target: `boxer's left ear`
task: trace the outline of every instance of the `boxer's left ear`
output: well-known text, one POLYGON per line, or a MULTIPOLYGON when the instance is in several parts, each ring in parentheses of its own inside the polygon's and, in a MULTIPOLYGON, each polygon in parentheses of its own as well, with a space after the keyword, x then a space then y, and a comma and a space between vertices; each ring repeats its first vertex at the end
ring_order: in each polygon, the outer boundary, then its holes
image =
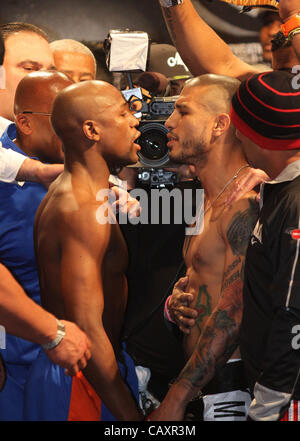
POLYGON ((215 122, 213 130, 213 135, 216 136, 220 136, 227 131, 231 123, 231 119, 228 113, 223 113, 216 116, 215 122))
POLYGON ((88 139, 92 141, 97 142, 100 140, 100 128, 98 124, 95 121, 91 120, 88 120, 84 121, 82 128, 85 135, 88 139))

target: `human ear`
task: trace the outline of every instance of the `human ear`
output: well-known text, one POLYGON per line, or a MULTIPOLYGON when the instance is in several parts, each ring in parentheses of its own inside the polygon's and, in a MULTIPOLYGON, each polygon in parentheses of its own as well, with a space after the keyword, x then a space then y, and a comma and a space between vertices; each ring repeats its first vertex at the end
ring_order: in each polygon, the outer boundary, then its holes
POLYGON ((100 139, 100 129, 96 122, 92 120, 86 120, 88 121, 84 121, 82 128, 85 135, 88 139, 94 141, 94 142, 98 142, 100 139))
POLYGON ((227 131, 231 123, 231 121, 230 117, 227 113, 223 113, 216 116, 215 123, 213 129, 213 135, 216 136, 220 136, 227 131))
POLYGON ((31 118, 26 115, 21 113, 17 115, 16 116, 15 121, 16 125, 21 132, 26 135, 28 135, 32 134, 33 128, 31 118))

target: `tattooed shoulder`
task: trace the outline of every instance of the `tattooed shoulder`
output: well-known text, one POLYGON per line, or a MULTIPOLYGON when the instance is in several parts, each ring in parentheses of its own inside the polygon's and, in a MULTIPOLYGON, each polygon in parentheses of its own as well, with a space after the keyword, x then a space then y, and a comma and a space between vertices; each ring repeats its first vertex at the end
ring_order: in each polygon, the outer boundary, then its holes
POLYGON ((245 255, 247 248, 250 236, 252 232, 258 217, 259 212, 259 208, 257 203, 254 198, 248 198, 248 207, 245 209, 236 211, 231 220, 227 229, 226 233, 227 239, 234 255, 245 255))

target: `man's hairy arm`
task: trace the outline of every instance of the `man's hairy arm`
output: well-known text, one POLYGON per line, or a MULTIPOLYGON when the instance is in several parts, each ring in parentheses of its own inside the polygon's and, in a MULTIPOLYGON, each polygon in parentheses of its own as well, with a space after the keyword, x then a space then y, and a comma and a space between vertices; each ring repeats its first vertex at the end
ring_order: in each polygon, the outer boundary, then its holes
MULTIPOLYGON (((4 326, 6 332, 40 345, 51 342, 56 337, 57 325, 55 317, 28 297, 22 287, 15 279, 8 269, 2 264, 0 264, 0 325, 4 326)), ((50 359, 62 367, 68 369, 67 373, 74 376, 81 368, 86 366, 86 361, 90 356, 90 344, 85 334, 73 323, 63 321, 66 331, 66 335, 58 346, 46 352, 50 359)))
POLYGON ((47 336, 51 336, 50 341, 54 339, 56 335, 57 326, 54 316, 43 309, 31 299, 27 295, 8 269, 2 264, 0 264, 0 325, 4 326, 7 332, 39 344, 47 343, 47 336))
POLYGON ((75 214, 65 220, 62 230, 61 284, 61 289, 67 318, 78 324, 86 333, 90 339, 92 356, 85 370, 84 374, 102 400, 114 416, 119 420, 136 420, 141 418, 131 394, 121 377, 113 348, 104 328, 102 318, 104 307, 104 298, 101 268, 109 240, 111 227, 108 223, 101 226, 96 220, 96 210, 89 205, 85 209, 81 209, 75 214))
POLYGON ((238 345, 238 334, 242 316, 243 272, 245 255, 250 235, 257 218, 257 204, 250 198, 249 201, 239 201, 235 204, 238 208, 234 212, 230 209, 229 219, 222 227, 226 248, 226 252, 222 287, 219 301, 199 338, 193 353, 161 405, 153 414, 151 419, 164 420, 179 420, 183 418, 185 408, 188 403, 213 377, 217 368, 225 364, 238 345))
POLYGON ((196 76, 206 73, 210 73, 230 76, 242 80, 246 78, 251 74, 255 73, 255 69, 242 61, 234 55, 227 44, 217 35, 213 29, 204 22, 193 6, 191 0, 184 0, 182 4, 166 8, 162 8, 164 18, 169 32, 174 44, 179 52, 181 57, 192 74, 196 76))

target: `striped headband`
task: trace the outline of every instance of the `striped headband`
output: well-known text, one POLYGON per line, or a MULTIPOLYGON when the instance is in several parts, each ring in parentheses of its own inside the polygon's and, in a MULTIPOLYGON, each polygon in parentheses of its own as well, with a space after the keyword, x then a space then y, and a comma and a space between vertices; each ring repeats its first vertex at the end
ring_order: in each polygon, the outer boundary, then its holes
POLYGON ((296 77, 288 71, 273 71, 257 74, 252 76, 243 82, 233 97, 231 109, 231 118, 233 123, 237 129, 261 148, 273 150, 283 150, 300 149, 300 90, 294 87, 297 86, 296 77))

